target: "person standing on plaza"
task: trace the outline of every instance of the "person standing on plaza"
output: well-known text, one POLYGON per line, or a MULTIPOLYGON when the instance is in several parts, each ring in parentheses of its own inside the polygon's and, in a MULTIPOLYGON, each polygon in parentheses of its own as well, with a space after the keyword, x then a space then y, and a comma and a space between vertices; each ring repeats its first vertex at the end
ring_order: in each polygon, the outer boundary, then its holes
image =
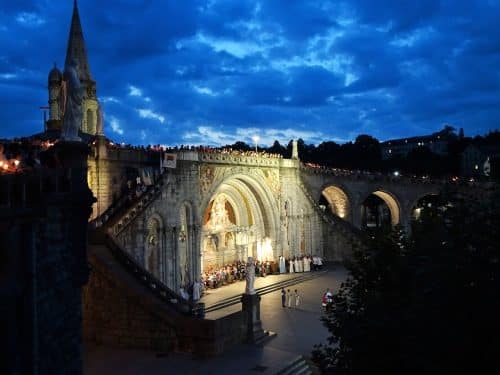
POLYGON ((289 273, 294 273, 294 261, 292 257, 289 261, 289 273))
POLYGON ((295 303, 295 307, 298 308, 300 303, 300 294, 299 296, 298 291, 299 290, 295 289, 294 294, 295 303))
POLYGON ((281 294, 282 306, 284 309, 286 306, 286 292, 283 287, 281 290, 281 294))
POLYGON ((292 294, 289 288, 287 291, 287 296, 288 308, 291 308, 292 306, 292 294))

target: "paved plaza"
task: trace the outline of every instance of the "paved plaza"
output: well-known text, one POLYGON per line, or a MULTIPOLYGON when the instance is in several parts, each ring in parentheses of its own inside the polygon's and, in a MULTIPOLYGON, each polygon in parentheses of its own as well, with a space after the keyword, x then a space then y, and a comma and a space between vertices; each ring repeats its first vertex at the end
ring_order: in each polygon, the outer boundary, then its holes
MULTIPOLYGON (((279 290, 261 296, 261 317, 264 329, 276 332, 277 336, 269 341, 262 347, 241 344, 235 345, 233 349, 217 357, 208 359, 194 359, 191 354, 175 353, 167 354, 134 350, 118 350, 99 347, 86 348, 84 363, 85 374, 199 374, 209 375, 235 372, 239 375, 246 374, 273 374, 299 355, 309 356, 314 344, 325 342, 328 333, 319 320, 322 312, 321 298, 326 288, 336 291, 346 276, 346 270, 339 266, 326 264, 326 272, 315 278, 289 287, 292 291, 297 288, 302 299, 299 308, 282 308, 281 303, 281 294, 279 290)), ((209 292, 203 299, 208 306, 226 298, 243 293, 245 282, 238 282, 209 292)), ((280 282, 296 275, 273 275, 256 279, 255 286, 257 288, 280 282)), ((241 303, 233 306, 207 314, 207 320, 242 308, 241 303)))

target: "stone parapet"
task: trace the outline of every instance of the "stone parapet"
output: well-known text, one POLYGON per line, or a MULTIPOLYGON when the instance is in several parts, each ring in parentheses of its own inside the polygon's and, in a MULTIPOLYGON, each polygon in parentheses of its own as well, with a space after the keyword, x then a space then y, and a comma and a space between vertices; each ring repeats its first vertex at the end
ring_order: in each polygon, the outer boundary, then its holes
POLYGON ((270 166, 279 167, 281 159, 272 157, 260 156, 257 155, 253 156, 239 155, 235 155, 227 153, 209 153, 199 152, 199 161, 210 163, 222 164, 239 165, 264 166, 270 166))

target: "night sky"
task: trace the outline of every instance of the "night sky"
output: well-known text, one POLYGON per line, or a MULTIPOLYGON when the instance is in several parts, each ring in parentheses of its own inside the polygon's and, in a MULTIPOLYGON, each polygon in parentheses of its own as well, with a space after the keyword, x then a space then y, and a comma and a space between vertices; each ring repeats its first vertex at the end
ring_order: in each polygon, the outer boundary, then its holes
MULTIPOLYGON (((307 144, 333 140, 341 143, 352 140, 359 134, 370 134, 380 140, 433 133, 448 124, 465 130, 465 135, 483 134, 500 127, 500 1, 496 0, 392 0, 310 1, 278 0, 253 1, 133 0, 80 0, 78 4, 93 78, 97 81, 97 93, 104 110, 106 135, 115 141, 136 144, 202 144, 221 145, 242 141, 252 144, 252 136, 259 135, 262 145, 269 145, 276 139, 285 144, 291 139, 301 137, 307 144)), ((73 0, 0 0, 0 100, 2 104, 0 138, 30 135, 43 130, 41 106, 48 105, 47 76, 54 63, 61 69, 64 62, 73 4, 73 0)))

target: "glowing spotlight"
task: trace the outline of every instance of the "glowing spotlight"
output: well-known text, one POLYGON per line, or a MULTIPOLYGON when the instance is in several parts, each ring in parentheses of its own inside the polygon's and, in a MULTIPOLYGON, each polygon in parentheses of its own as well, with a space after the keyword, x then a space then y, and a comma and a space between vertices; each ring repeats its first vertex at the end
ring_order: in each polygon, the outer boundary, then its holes
POLYGON ((257 135, 254 135, 252 138, 253 142, 254 140, 255 146, 255 150, 257 153, 258 149, 258 143, 260 139, 261 138, 257 135))

